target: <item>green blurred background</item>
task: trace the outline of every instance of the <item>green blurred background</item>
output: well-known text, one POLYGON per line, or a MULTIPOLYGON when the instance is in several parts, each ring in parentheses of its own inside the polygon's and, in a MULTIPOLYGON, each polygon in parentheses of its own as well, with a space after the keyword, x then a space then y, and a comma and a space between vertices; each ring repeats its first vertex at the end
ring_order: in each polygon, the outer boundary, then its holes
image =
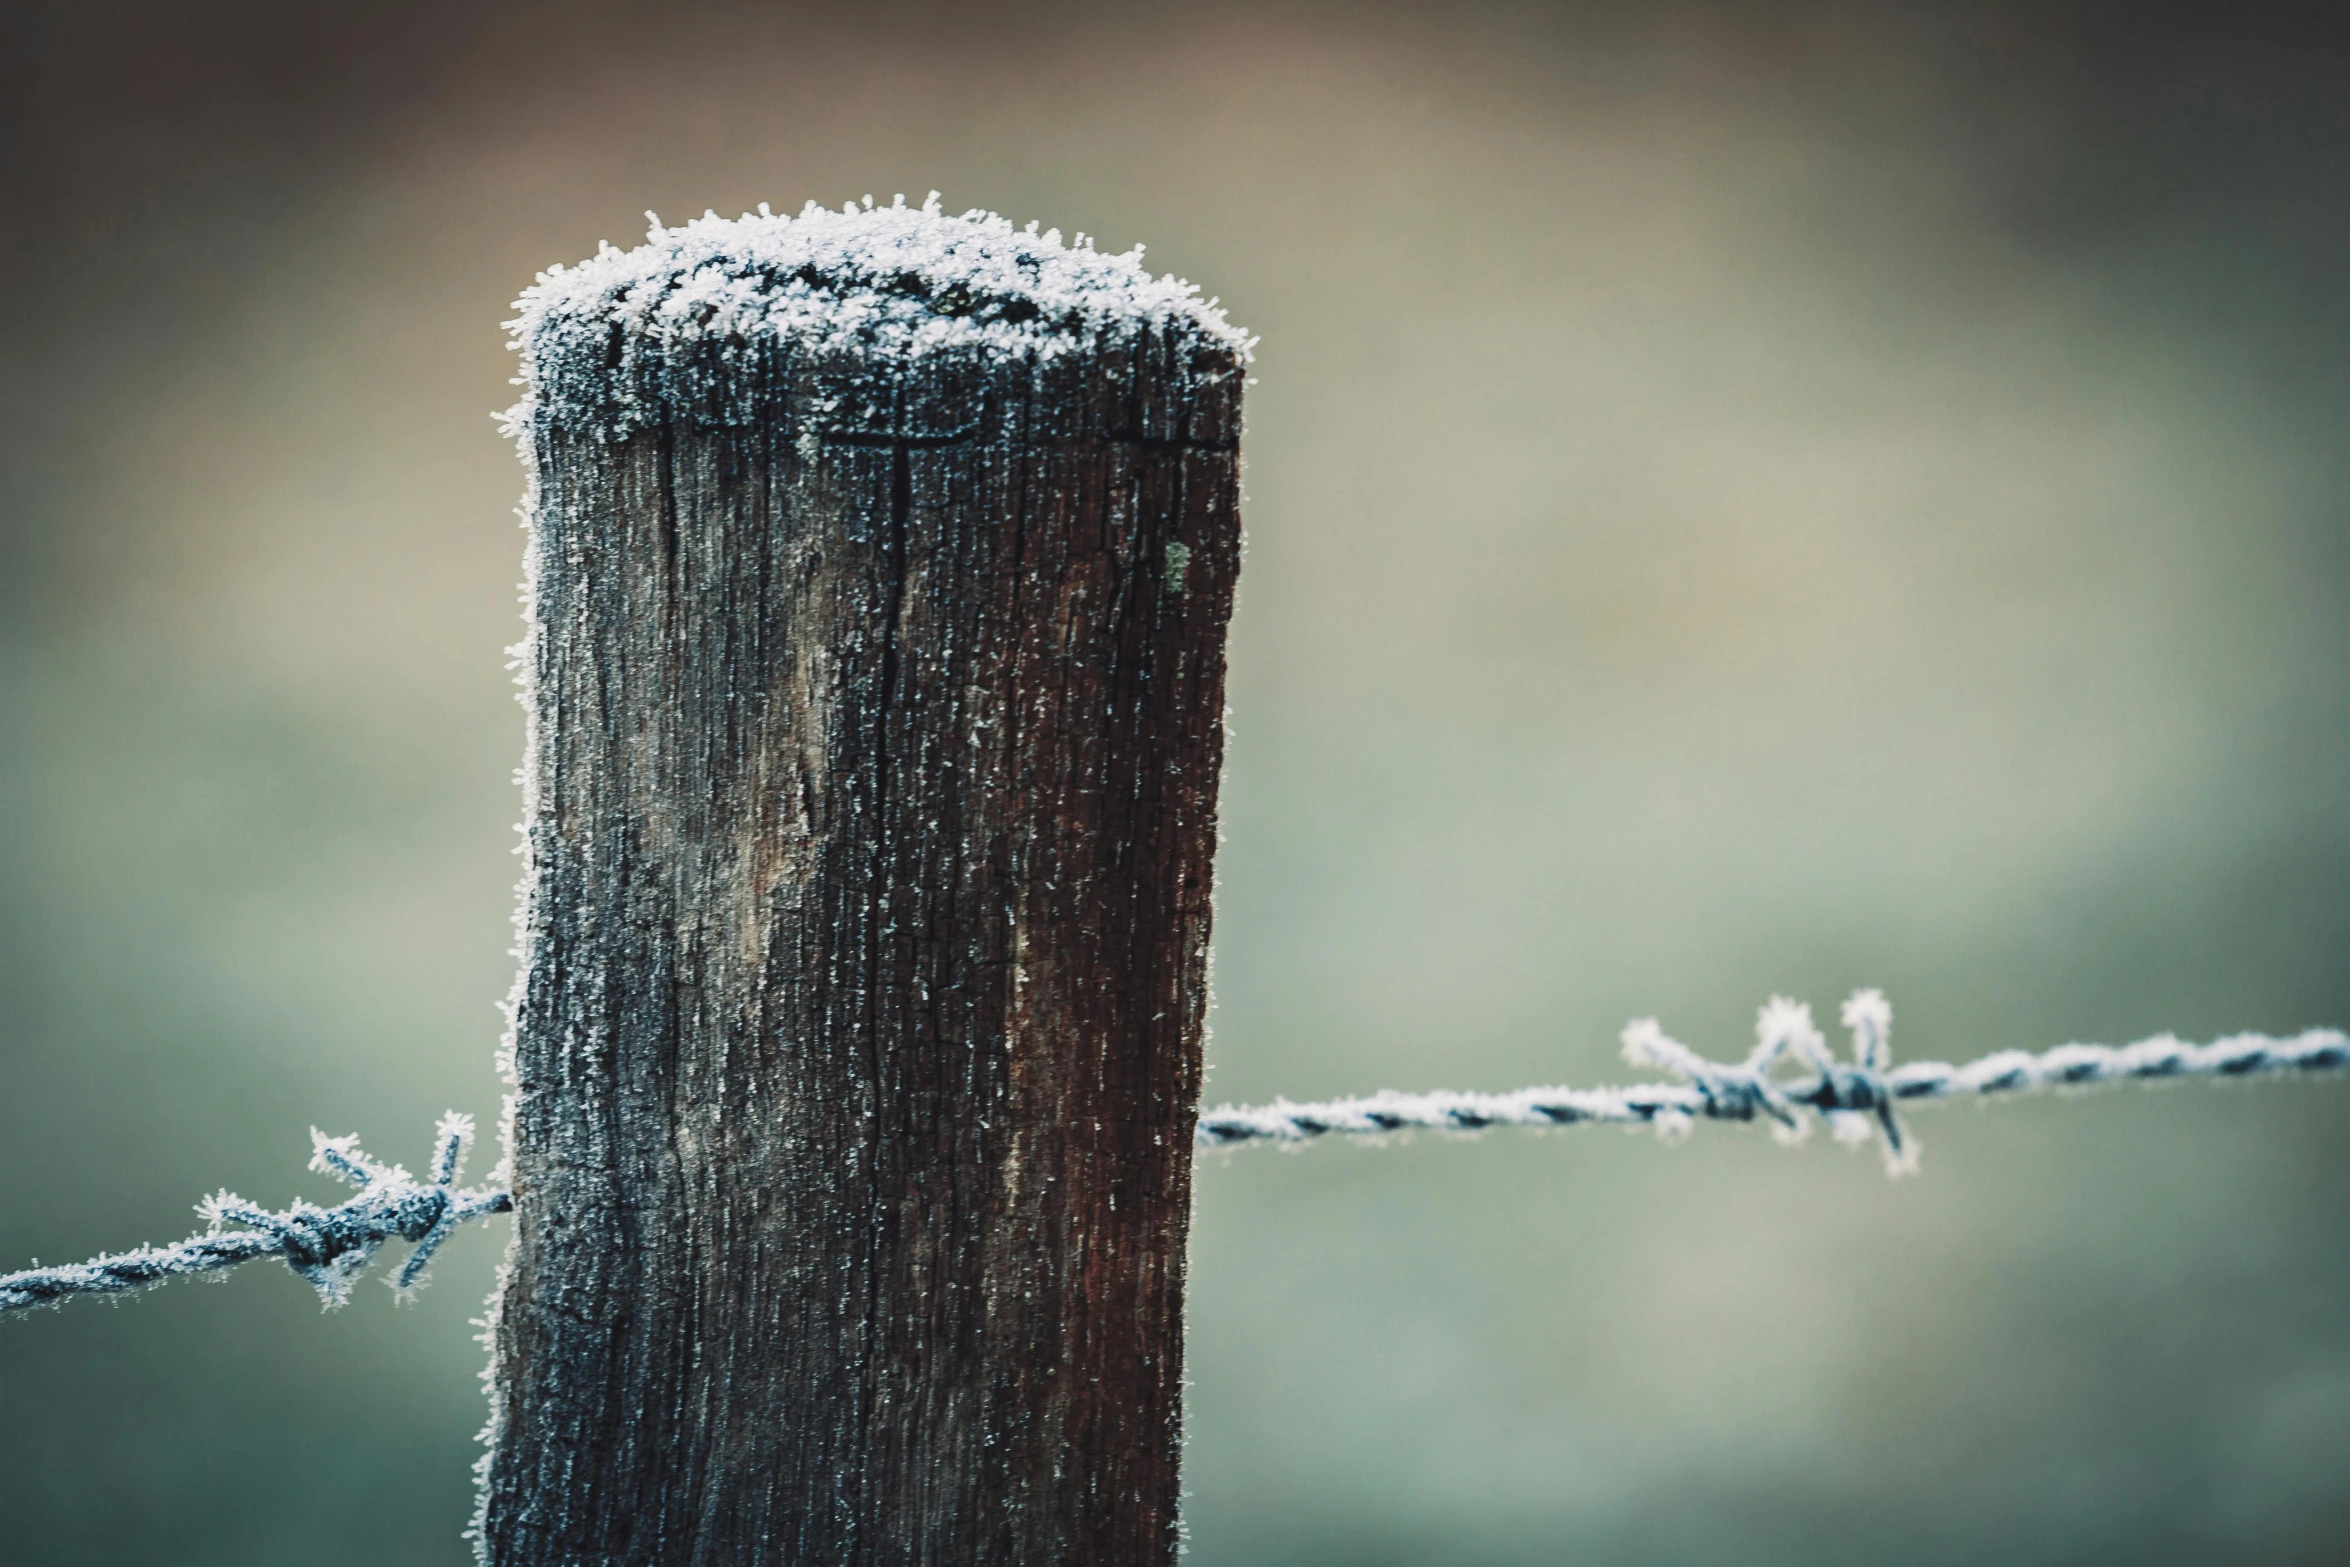
MULTIPOLYGON (((1717 1054, 1738 1050, 1764 997, 1888 989, 1902 1057, 2350 1021, 2350 94, 2350 45, 2319 13, 2134 7, 1076 8, 1071 10, 11 4, 0 35, 0 285, 0 1268, 183 1233, 201 1191, 331 1195, 301 1168, 313 1122, 414 1164, 444 1106, 495 1114, 520 729, 501 649, 516 637, 518 469, 488 415, 511 397, 499 321, 532 272, 668 217, 905 191, 1150 247, 1263 336, 1247 431, 1250 547, 1234 641, 1210 1100, 1624 1079, 1613 1038, 1638 1013, 1717 1054)), ((2150 1092, 1921 1114, 1924 1177, 1888 1185, 1872 1157, 1711 1128, 1678 1149, 1606 1131, 1209 1157, 1200 1175, 1191 1306, 1189 1560, 1200 1564, 2340 1561, 2350 1557, 2350 1087, 2323 1084, 2150 1092)), ((472 1330, 505 1237, 501 1220, 459 1237, 411 1310, 372 1283, 334 1317, 280 1269, 0 1325, 0 1561, 35 1564, 459 1564, 481 1402, 472 1330)))

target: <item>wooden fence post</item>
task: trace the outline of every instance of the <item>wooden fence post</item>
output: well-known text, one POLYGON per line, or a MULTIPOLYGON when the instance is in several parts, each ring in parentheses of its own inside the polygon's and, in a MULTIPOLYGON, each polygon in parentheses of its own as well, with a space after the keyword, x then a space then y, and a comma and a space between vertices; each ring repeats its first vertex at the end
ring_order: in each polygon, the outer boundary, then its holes
POLYGON ((499 1566, 1167 1563, 1176 1549, 1184 1267, 1223 727, 1224 640, 1238 566, 1237 439, 1246 341, 1181 284, 992 219, 943 217, 934 205, 699 222, 542 278, 515 325, 529 393, 514 418, 531 472, 524 891, 508 1137, 517 1226, 494 1322, 493 1413, 477 1528, 484 1559, 499 1566))

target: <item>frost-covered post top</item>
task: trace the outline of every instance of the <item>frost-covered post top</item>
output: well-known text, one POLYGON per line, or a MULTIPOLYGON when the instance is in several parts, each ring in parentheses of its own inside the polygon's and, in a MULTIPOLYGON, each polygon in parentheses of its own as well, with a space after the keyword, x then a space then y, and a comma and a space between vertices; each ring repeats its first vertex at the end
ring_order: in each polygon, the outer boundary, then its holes
POLYGON ((757 424, 794 367, 823 371, 947 360, 1048 362, 1074 349, 1168 351, 1206 370, 1245 365, 1253 342, 1191 284, 1145 270, 1141 249, 1115 254, 987 212, 946 215, 935 192, 921 207, 850 203, 838 212, 811 204, 794 218, 761 210, 730 221, 710 215, 670 229, 654 222, 643 245, 623 252, 608 245, 579 266, 551 268, 520 297, 511 327, 526 395, 509 416, 518 436, 553 429, 615 441, 670 417, 713 428, 757 424))

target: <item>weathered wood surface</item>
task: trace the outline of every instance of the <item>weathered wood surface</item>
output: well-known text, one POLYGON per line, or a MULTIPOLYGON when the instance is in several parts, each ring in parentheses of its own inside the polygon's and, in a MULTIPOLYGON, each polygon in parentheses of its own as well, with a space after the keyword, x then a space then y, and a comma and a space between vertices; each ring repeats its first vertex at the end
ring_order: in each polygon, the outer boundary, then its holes
POLYGON ((527 855, 510 1145, 518 1228, 494 1328, 494 1426, 478 1526, 485 1560, 511 1567, 593 1564, 1162 1564, 1176 1548, 1183 1292, 1223 718, 1224 637, 1237 571, 1238 357, 1229 341, 1148 321, 1085 327, 1050 354, 933 346, 919 354, 786 339, 615 427, 554 405, 536 415, 527 855))

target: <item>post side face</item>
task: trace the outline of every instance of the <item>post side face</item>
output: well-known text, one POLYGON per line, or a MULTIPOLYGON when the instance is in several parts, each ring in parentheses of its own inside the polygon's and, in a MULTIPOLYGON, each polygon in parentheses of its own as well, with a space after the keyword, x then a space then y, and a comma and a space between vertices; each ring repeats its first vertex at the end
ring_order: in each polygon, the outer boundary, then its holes
POLYGON ((512 1144, 517 1237, 495 1330, 497 1417, 483 1488, 484 1557, 496 1563, 1138 1563, 1171 1561, 1175 1543, 1184 1247, 1204 1005, 1227 622, 1239 560, 1236 439, 1241 368, 1229 345, 1148 327, 1049 356, 938 352, 891 358, 785 345, 766 367, 768 416, 723 426, 675 412, 617 440, 551 423, 537 431, 535 727, 512 1144))

